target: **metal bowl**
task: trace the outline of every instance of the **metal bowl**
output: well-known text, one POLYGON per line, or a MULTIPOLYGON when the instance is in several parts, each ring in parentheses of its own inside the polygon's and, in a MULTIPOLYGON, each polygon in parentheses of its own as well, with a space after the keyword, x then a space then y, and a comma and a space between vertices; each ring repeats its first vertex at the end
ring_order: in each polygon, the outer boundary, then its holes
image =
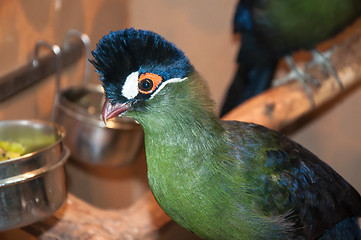
POLYGON ((67 131, 65 142, 70 149, 71 153, 71 159, 84 163, 105 166, 122 166, 132 163, 136 158, 143 144, 143 131, 140 125, 133 120, 128 118, 116 118, 108 122, 106 127, 101 118, 102 109, 104 101, 104 94, 101 85, 87 85, 85 86, 71 87, 61 91, 55 103, 55 121, 64 126, 67 131))
POLYGON ((21 120, 14 120, 12 121, 0 121, 0 140, 7 141, 18 142, 25 146, 27 153, 20 157, 0 162, 0 231, 3 231, 24 226, 40 220, 51 215, 58 209, 59 209, 65 200, 66 196, 65 178, 63 165, 69 156, 69 150, 64 146, 63 141, 65 134, 64 129, 57 124, 39 121, 21 120))

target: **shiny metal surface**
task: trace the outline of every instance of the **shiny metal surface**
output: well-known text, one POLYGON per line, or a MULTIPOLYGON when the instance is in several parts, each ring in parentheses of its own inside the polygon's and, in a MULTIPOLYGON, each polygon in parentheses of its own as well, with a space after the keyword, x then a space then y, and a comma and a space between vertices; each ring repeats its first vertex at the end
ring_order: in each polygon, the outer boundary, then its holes
POLYGON ((59 209, 65 200, 66 196, 65 178, 63 165, 69 156, 69 150, 63 145, 63 139, 65 135, 64 128, 56 124, 39 121, 19 120, 12 121, 0 121, 0 140, 19 142, 23 144, 27 149, 27 153, 20 157, 0 162, 0 231, 3 231, 24 226, 40 220, 51 215, 58 209, 59 209))
POLYGON ((143 144, 143 131, 140 125, 131 119, 123 118, 119 118, 108 122, 106 127, 101 118, 102 109, 104 100, 104 94, 100 85, 86 85, 88 86, 71 87, 61 91, 55 104, 56 111, 54 120, 64 126, 67 131, 67 135, 65 138, 65 144, 70 148, 71 154, 71 158, 84 163, 107 166, 121 166, 132 163, 136 158, 143 144))

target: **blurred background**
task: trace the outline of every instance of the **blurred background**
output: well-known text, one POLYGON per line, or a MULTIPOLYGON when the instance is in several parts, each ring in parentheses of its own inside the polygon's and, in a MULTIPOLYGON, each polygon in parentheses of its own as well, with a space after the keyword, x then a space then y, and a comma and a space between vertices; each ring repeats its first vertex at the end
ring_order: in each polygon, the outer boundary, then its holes
MULTIPOLYGON (((118 30, 129 27, 142 28, 159 33, 183 50, 200 73, 208 81, 212 96, 219 111, 222 100, 236 68, 235 61, 239 47, 239 39, 233 36, 232 22, 237 0, 220 1, 212 0, 131 0, 31 0, 1 0, 0 5, 0 77, 32 61, 35 43, 39 38, 62 46, 66 32, 70 29, 75 29, 88 34, 92 42, 92 50, 101 38, 112 30, 118 30)), ((361 193, 361 108, 361 88, 358 87, 336 102, 309 117, 306 124, 301 124, 289 136, 313 152, 330 165, 350 182, 361 193)), ((141 195, 147 188, 145 159, 143 151, 132 165, 122 168, 104 168, 82 167, 71 163, 67 164, 67 172, 70 177, 69 188, 73 194, 100 208, 123 208, 128 206, 141 195)), ((50 120, 55 79, 53 75, 0 103, 0 119, 39 119, 50 120)), ((82 84, 84 59, 82 59, 62 71, 61 87, 82 84)), ((91 82, 98 83, 98 75, 92 70, 91 82)), ((14 236, 14 230, 9 233, 2 233, 14 236)))

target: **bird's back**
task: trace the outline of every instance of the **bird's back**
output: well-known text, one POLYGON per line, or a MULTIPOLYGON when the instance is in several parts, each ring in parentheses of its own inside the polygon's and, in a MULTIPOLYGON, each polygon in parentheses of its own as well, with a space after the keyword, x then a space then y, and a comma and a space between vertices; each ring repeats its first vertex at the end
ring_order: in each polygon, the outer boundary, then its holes
MULTIPOLYGON (((354 0, 253 0, 245 0, 240 2, 235 19, 235 28, 243 34, 252 34, 259 41, 258 45, 269 51, 270 55, 282 56, 296 50, 303 49, 308 50, 323 41, 337 34, 354 21, 361 15, 361 2, 354 0)), ((246 40, 245 45, 253 44, 246 40)))
POLYGON ((239 122, 223 122, 228 131, 230 139, 235 142, 234 149, 238 157, 237 162, 232 163, 235 167, 242 166, 244 175, 250 184, 250 190, 254 195, 254 205, 256 209, 261 209, 266 216, 284 215, 286 221, 292 222, 294 230, 308 239, 313 239, 322 235, 326 228, 330 228, 344 219, 361 216, 361 198, 358 192, 328 165, 320 160, 313 154, 301 146, 278 133, 258 125, 239 122))

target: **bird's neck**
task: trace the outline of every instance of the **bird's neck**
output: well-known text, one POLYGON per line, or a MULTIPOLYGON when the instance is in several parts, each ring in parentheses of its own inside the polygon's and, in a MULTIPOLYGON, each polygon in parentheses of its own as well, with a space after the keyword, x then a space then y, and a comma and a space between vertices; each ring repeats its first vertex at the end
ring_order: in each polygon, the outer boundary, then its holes
MULTIPOLYGON (((167 93, 168 99, 156 104, 157 108, 152 110, 151 112, 137 119, 141 124, 145 133, 146 145, 153 150, 159 149, 162 151, 176 151, 185 154, 201 154, 197 152, 209 152, 215 150, 223 140, 223 134, 224 130, 218 118, 214 112, 213 102, 210 98, 208 88, 202 79, 195 73, 183 83, 179 83, 175 86, 170 86, 170 92, 167 93)), ((193 161, 201 161, 194 158, 193 161)))
MULTIPOLYGON (((199 213, 195 199, 202 201, 207 202, 208 195, 201 191, 207 191, 205 187, 213 178, 217 163, 222 157, 221 153, 225 151, 226 147, 224 136, 224 130, 219 120, 213 112, 212 103, 207 94, 198 83, 190 83, 189 89, 182 88, 182 95, 175 98, 170 98, 168 103, 156 109, 163 109, 158 112, 154 108, 151 114, 147 114, 137 119, 143 127, 145 135, 145 142, 147 166, 149 184, 152 191, 159 204, 167 213, 171 217, 178 222, 188 222, 191 226, 193 221, 206 213, 199 213), (183 216, 189 220, 183 221, 179 212, 180 203, 182 203, 183 209, 187 214, 183 216), (196 99, 192 97, 195 93, 190 92, 196 91, 196 99)), ((211 207, 204 204, 203 207, 211 209, 211 207)), ((171 86, 173 91, 175 86, 171 86)))
MULTIPOLYGON (((171 112, 159 113, 159 115, 155 115, 151 122, 145 124, 141 123, 143 127, 145 135, 145 143, 147 148, 147 157, 150 155, 149 151, 158 151, 178 154, 187 156, 198 155, 203 155, 216 150, 223 141, 223 134, 224 130, 219 121, 212 113, 200 110, 198 107, 193 105, 180 109, 178 108, 171 112)), ((203 159, 199 157, 197 159, 188 159, 193 162, 201 162, 203 159)))
MULTIPOLYGON (((219 119, 215 115, 213 109, 213 103, 210 98, 208 90, 206 85, 200 77, 195 73, 185 81, 176 85, 169 87, 166 91, 167 100, 162 97, 162 101, 151 105, 158 107, 149 110, 147 114, 142 114, 134 117, 142 126, 144 130, 147 162, 149 176, 156 178, 172 169, 176 173, 188 174, 189 172, 201 170, 212 164, 210 160, 217 159, 214 155, 219 154, 224 150, 226 145, 224 137, 224 130, 219 119)), ((155 97, 153 101, 158 101, 155 97)))

